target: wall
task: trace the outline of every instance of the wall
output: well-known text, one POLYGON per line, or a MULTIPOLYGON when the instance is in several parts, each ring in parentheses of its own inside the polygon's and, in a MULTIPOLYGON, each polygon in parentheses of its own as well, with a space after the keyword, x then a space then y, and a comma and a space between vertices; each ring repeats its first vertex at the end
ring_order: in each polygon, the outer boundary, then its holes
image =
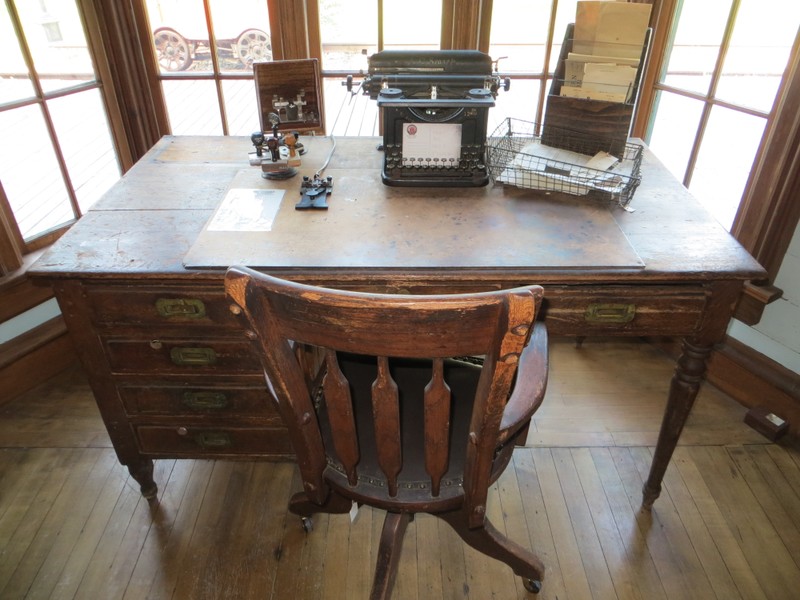
POLYGON ((731 336, 796 373, 800 374, 800 226, 797 227, 774 284, 782 290, 784 296, 767 306, 760 322, 752 328, 737 321, 732 321, 729 331, 731 336))
POLYGON ((59 315, 60 313, 58 305, 54 298, 0 324, 0 344, 7 342, 18 336, 23 334, 34 328, 59 315))

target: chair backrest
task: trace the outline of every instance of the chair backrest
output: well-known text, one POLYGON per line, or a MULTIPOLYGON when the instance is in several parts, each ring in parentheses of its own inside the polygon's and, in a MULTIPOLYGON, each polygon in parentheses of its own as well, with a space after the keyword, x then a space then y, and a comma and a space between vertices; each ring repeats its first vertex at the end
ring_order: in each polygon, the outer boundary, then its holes
POLYGON ((389 368, 389 360, 421 358, 432 360, 431 378, 421 395, 423 404, 424 467, 430 477, 429 496, 439 495, 439 483, 448 467, 448 440, 451 436, 449 391, 443 368, 446 357, 483 356, 483 363, 476 389, 468 431, 464 431, 465 465, 463 488, 467 503, 472 492, 484 499, 488 487, 503 410, 512 388, 519 358, 529 338, 544 290, 538 286, 471 294, 437 295, 394 295, 361 293, 322 288, 290 282, 236 266, 226 273, 225 287, 235 304, 232 309, 245 315, 261 354, 267 379, 292 439, 307 496, 313 501, 322 503, 328 490, 322 475, 328 463, 308 375, 297 348, 308 346, 318 348, 324 362, 325 378, 322 386, 333 445, 350 484, 357 484, 360 457, 350 386, 341 371, 337 352, 376 356, 376 378, 372 386, 372 415, 379 467, 384 472, 390 498, 397 494, 398 474, 403 467, 400 415, 402 399, 389 368))

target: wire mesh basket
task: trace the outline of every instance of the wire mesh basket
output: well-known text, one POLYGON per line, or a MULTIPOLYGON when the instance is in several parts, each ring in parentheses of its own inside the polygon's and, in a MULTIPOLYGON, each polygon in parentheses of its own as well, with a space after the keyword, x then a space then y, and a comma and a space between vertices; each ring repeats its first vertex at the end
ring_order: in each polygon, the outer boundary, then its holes
POLYGON ((640 171, 643 146, 631 143, 625 144, 623 156, 617 156, 607 151, 614 148, 613 142, 579 132, 516 119, 507 118, 487 140, 487 162, 493 182, 524 188, 582 196, 598 201, 606 201, 626 208, 641 181, 640 171))

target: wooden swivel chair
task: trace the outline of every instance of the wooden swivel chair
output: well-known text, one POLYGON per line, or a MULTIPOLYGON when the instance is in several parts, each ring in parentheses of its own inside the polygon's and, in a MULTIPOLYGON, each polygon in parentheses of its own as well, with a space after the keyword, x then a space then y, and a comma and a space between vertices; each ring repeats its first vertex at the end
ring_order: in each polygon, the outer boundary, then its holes
POLYGON ((533 323, 544 292, 539 285, 485 293, 423 296, 372 294, 333 290, 285 281, 235 266, 226 273, 225 284, 234 312, 245 315, 250 336, 261 354, 267 381, 294 445, 304 489, 291 499, 290 510, 306 519, 315 513, 347 513, 354 502, 386 510, 371 598, 390 597, 406 526, 416 512, 430 513, 448 522, 468 545, 510 566, 531 592, 539 592, 544 568, 537 556, 501 535, 486 518, 487 490, 509 463, 514 446, 524 443, 531 416, 543 399, 547 375, 547 341, 544 325, 533 323), (463 357, 483 356, 482 366, 471 363, 463 357), (315 351, 319 370, 310 368, 315 351))

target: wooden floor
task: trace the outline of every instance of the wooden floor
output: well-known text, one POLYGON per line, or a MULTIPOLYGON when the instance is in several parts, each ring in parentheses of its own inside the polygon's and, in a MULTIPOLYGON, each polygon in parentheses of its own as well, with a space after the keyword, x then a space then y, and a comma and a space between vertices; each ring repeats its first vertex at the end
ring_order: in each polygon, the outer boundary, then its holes
MULTIPOLYGON (((499 529, 540 554, 547 568, 541 599, 790 599, 800 594, 800 452, 797 445, 770 443, 743 424, 744 409, 709 386, 704 389, 665 479, 664 491, 651 512, 640 512, 640 488, 648 469, 672 365, 657 349, 643 343, 588 339, 579 350, 568 340, 553 340, 549 393, 533 424, 529 447, 516 450, 511 466, 491 492, 488 516, 499 529)), ((358 599, 368 595, 382 514, 364 507, 353 524, 346 515, 316 517, 313 532, 304 534, 297 519, 285 512, 289 496, 300 484, 292 464, 166 460, 155 463, 160 502, 148 505, 116 459, 81 371, 75 369, 4 407, 0 413, 0 598, 159 598, 358 599)), ((442 598, 505 599, 529 597, 508 567, 485 558, 464 546, 445 524, 423 514, 409 526, 393 598, 425 600, 442 598)))

